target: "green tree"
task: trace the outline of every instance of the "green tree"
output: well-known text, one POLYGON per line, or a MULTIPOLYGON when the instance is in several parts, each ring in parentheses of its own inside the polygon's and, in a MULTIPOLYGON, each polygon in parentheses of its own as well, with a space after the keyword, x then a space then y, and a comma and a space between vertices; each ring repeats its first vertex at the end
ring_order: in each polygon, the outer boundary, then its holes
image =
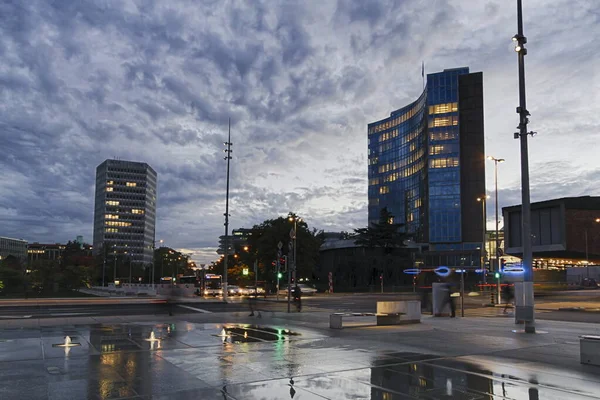
POLYGON ((404 224, 394 223, 394 216, 384 207, 381 211, 379 221, 365 228, 355 229, 355 244, 362 246, 372 248, 376 247, 384 249, 384 254, 388 254, 392 253, 394 249, 398 248, 405 247, 405 240, 408 238, 406 233, 402 231, 404 224))

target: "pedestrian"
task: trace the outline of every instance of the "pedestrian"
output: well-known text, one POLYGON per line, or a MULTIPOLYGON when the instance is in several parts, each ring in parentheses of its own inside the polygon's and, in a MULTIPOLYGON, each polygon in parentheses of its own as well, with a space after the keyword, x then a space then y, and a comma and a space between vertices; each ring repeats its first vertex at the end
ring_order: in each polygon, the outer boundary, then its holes
POLYGON ((456 310, 453 296, 452 295, 452 288, 450 283, 446 283, 444 286, 445 294, 444 301, 441 307, 442 311, 448 303, 449 304, 451 312, 451 318, 455 318, 455 314, 456 310))
POLYGON ((299 311, 300 313, 302 309, 301 296, 301 290, 299 286, 297 285, 296 285, 293 290, 292 294, 293 294, 294 301, 296 304, 298 313, 299 311))
POLYGON ((507 284, 505 284, 502 289, 504 300, 505 298, 505 305, 503 312, 505 315, 510 304, 511 306, 514 298, 514 294, 511 285, 507 284))
POLYGON ((255 308, 256 310, 258 319, 263 317, 257 307, 258 289, 259 288, 255 287, 254 292, 249 295, 248 299, 249 303, 249 307, 251 312, 248 316, 252 316, 256 315, 254 314, 255 308))

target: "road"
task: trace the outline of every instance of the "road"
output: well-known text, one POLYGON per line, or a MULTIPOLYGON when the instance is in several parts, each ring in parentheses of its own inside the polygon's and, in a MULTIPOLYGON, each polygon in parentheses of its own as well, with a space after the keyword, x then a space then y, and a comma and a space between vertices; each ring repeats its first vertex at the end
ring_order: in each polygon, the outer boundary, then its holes
MULTIPOLYGON (((248 311, 248 304, 244 298, 231 298, 227 304, 217 301, 203 302, 199 299, 181 300, 171 307, 164 300, 146 299, 87 298, 83 299, 7 301, 0 301, 0 321, 9 319, 48 318, 87 316, 156 315, 168 315, 169 307, 174 314, 197 313, 211 313, 248 311)), ((592 291, 560 292, 553 295, 536 298, 536 319, 542 319, 600 323, 600 312, 582 311, 563 311, 558 308, 584 306, 589 309, 591 304, 600 309, 600 291, 592 291)), ((320 295, 303 297, 303 311, 350 312, 376 312, 376 302, 401 298, 401 296, 386 294, 337 294, 333 295, 320 295)), ((507 316, 500 307, 484 307, 485 300, 483 297, 465 297, 465 316, 492 317, 511 317, 510 311, 507 316)), ((283 312, 287 311, 287 304, 282 298, 278 302, 274 297, 259 301, 258 305, 260 310, 283 312)), ((460 299, 457 299, 457 314, 460 315, 460 299)))

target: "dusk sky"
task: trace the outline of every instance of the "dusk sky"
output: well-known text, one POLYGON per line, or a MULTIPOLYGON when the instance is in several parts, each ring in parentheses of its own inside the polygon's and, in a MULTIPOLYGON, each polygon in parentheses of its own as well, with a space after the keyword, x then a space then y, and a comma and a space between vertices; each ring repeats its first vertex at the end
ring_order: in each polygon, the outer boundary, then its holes
MULTIPOLYGON (((163 239, 166 245, 192 253, 197 262, 215 261, 218 236, 223 234, 226 165, 223 150, 229 116, 232 122, 231 228, 247 227, 292 211, 305 218, 309 226, 328 231, 352 230, 367 225, 367 125, 416 99, 422 91, 421 64, 424 60, 426 74, 465 65, 484 74, 486 154, 506 159, 499 172, 500 206, 520 204, 519 142, 512 137, 518 122, 517 58, 511 38, 516 32, 516 2, 503 0, 293 1, 134 1, 0 0, 0 235, 47 243, 65 242, 79 235, 92 242, 95 167, 109 157, 149 163, 158 173, 157 240, 163 239)), ((524 22, 527 39, 526 76, 530 129, 539 133, 530 142, 531 199, 535 201, 567 196, 600 195, 600 112, 600 14, 597 0, 524 0, 524 22)), ((493 162, 487 162, 487 192, 493 196, 493 162)), ((494 199, 488 202, 488 226, 493 227, 494 199)))

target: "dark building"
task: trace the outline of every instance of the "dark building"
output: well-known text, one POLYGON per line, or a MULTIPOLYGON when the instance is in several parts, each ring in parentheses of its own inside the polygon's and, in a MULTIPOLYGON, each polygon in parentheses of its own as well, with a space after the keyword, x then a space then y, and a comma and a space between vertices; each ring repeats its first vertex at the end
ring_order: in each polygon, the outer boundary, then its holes
MULTIPOLYGON (((534 267, 539 268, 563 267, 587 264, 600 264, 600 197, 584 196, 580 197, 567 197, 539 202, 531 203, 531 236, 534 261, 534 267)), ((505 254, 522 257, 522 246, 521 205, 503 207, 505 238, 505 254)))
POLYGON ((368 125, 369 179, 368 195, 369 199, 368 213, 369 224, 377 221, 384 206, 394 215, 394 222, 405 224, 405 228, 414 241, 423 245, 423 261, 430 266, 440 265, 457 266, 462 263, 479 265, 483 234, 483 211, 476 199, 485 195, 484 123, 483 118, 483 73, 469 73, 469 68, 458 68, 427 75, 427 87, 416 101, 391 113, 389 117, 368 125))
POLYGON ((153 252, 155 236, 157 174, 148 164, 121 160, 106 160, 96 168, 96 184, 93 245, 95 253, 101 254, 101 252, 124 255, 134 263, 147 265, 153 263, 153 252))
MULTIPOLYGON (((229 254, 234 254, 236 249, 242 248, 247 242, 249 237, 252 233, 252 229, 244 228, 241 228, 232 230, 232 235, 229 235, 227 241, 228 239, 229 254)), ((219 236, 219 247, 216 253, 221 255, 225 254, 225 241, 226 235, 219 236)))

